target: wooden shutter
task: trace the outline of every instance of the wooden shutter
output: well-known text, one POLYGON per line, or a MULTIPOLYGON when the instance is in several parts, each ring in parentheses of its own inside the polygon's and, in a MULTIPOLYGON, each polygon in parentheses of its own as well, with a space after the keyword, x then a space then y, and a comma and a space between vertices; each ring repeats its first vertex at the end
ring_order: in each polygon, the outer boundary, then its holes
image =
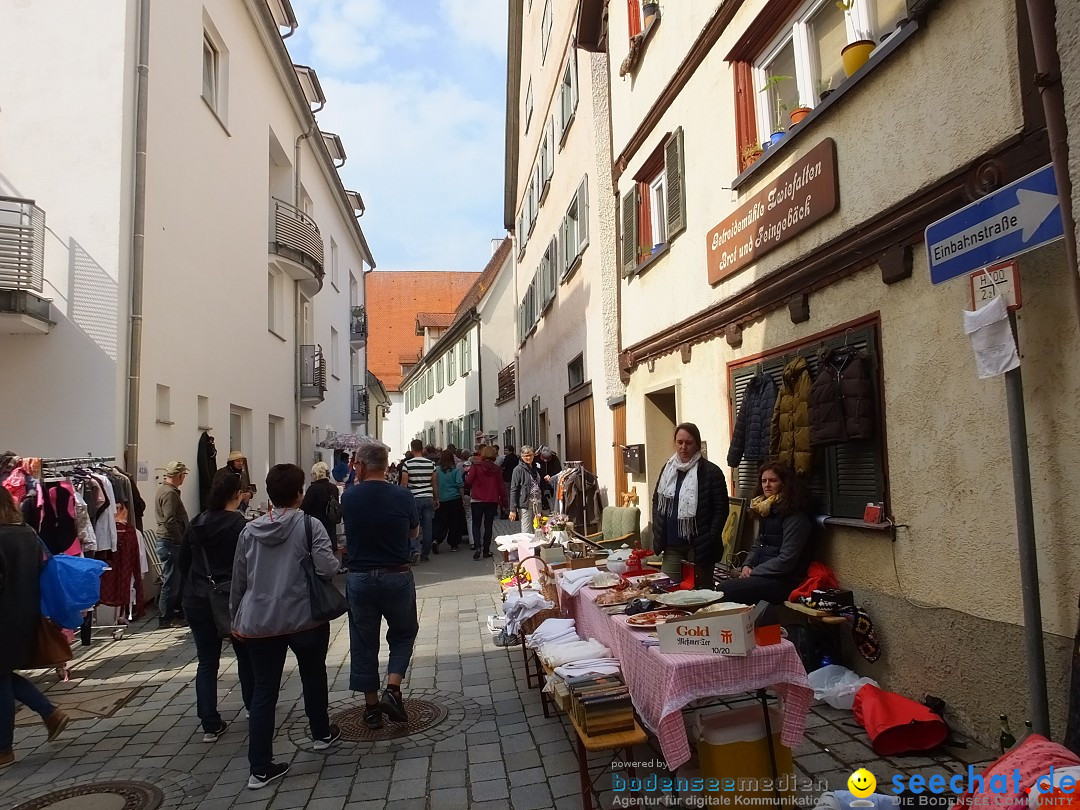
POLYGON ((637 232, 638 228, 637 217, 638 202, 637 197, 637 186, 635 182, 634 187, 622 197, 622 214, 621 255, 620 264, 623 276, 628 277, 635 273, 637 265, 637 232))
POLYGON ((581 253, 588 244, 589 240, 589 213, 588 190, 588 177, 586 174, 578 188, 577 195, 578 221, 578 242, 575 256, 581 253))
POLYGON ((550 181, 553 174, 553 170, 555 147, 555 117, 553 114, 550 119, 548 130, 546 154, 545 179, 545 188, 550 181))
POLYGON ((627 0, 628 26, 628 34, 631 38, 642 32, 642 25, 640 0, 627 0))
POLYGON ((683 130, 679 126, 665 144, 665 168, 666 176, 665 187, 667 210, 667 241, 671 242, 673 238, 686 229, 686 210, 684 179, 684 155, 683 130))

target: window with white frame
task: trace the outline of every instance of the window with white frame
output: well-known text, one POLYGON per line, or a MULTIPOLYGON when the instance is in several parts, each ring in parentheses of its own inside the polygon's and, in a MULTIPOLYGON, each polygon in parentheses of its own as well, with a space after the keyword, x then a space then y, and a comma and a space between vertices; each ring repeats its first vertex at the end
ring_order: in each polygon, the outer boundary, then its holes
POLYGON ((686 229, 686 211, 684 145, 683 132, 681 126, 664 139, 644 162, 634 179, 634 184, 623 196, 620 203, 621 230, 620 266, 625 277, 636 273, 649 259, 686 229))
POLYGON ((814 108, 821 100, 823 95, 837 87, 846 79, 840 54, 845 45, 862 39, 878 41, 890 32, 907 14, 905 0, 852 0, 850 9, 845 11, 833 0, 810 0, 801 6, 792 20, 753 63, 759 139, 765 143, 773 132, 785 132, 790 126, 790 112, 799 107, 814 108))
POLYGON ((338 253, 338 245, 332 236, 330 239, 330 248, 331 282, 336 291, 339 289, 338 253))
POLYGON ((576 49, 570 55, 560 84, 559 95, 558 130, 560 144, 564 142, 575 113, 578 99, 576 49))
POLYGON ((666 242, 666 226, 667 210, 665 190, 666 173, 661 172, 648 184, 650 205, 651 231, 654 246, 666 242))
POLYGON ((457 376, 457 361, 456 346, 451 346, 446 355, 447 369, 447 384, 452 386, 457 376))
POLYGON ((330 327, 330 374, 336 378, 339 378, 339 363, 340 343, 338 331, 334 327, 330 327))
POLYGON ((443 358, 439 358, 436 362, 435 380, 436 382, 436 391, 441 392, 444 388, 444 362, 443 358))
POLYGON ((550 42, 553 22, 552 15, 551 0, 545 0, 541 23, 541 39, 542 63, 546 59, 546 55, 550 42))
POLYGON ((550 124, 543 134, 537 165, 537 184, 540 189, 539 198, 542 202, 548 191, 553 173, 554 153, 553 143, 554 139, 554 117, 553 115, 550 124))
POLYGON ((223 125, 226 121, 228 90, 228 51, 212 22, 204 16, 202 44, 202 97, 223 125))
POLYGON ((280 337, 284 337, 284 283, 283 276, 275 270, 268 270, 268 330, 280 337))
POLYGON ((524 133, 528 133, 533 113, 534 104, 532 83, 530 78, 525 99, 525 105, 524 116, 525 120, 524 133))

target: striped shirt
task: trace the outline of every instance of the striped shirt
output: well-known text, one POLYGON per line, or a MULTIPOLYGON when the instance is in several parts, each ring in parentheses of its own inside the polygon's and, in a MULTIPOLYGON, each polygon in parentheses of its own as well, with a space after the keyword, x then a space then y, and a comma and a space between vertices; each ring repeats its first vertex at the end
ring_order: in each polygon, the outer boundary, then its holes
POLYGON ((408 488, 415 497, 433 497, 432 476, 435 471, 436 466, 434 462, 424 457, 412 457, 405 461, 402 466, 403 470, 408 474, 408 488))

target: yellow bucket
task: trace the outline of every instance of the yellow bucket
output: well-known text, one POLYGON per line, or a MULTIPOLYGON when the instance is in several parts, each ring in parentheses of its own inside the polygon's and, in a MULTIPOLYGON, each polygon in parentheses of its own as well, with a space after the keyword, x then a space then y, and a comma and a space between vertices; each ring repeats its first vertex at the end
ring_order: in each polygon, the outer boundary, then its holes
MULTIPOLYGON (((769 747, 770 740, 766 736, 763 710, 759 704, 739 709, 700 714, 695 721, 698 741, 697 746, 701 776, 709 787, 709 780, 718 780, 720 791, 732 796, 772 800, 775 795, 770 764, 769 747)), ((777 779, 775 786, 783 804, 790 807, 796 786, 791 750, 780 742, 782 714, 776 707, 769 707, 769 717, 772 734, 771 741, 777 764, 777 779)))

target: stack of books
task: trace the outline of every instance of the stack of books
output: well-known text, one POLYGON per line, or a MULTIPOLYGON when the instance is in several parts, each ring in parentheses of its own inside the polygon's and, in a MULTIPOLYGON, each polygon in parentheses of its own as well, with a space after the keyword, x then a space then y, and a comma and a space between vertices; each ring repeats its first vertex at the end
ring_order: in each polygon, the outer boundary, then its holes
POLYGON ((564 681, 570 692, 570 711, 582 729, 590 736, 634 730, 635 726, 634 712, 628 689, 621 676, 617 675, 586 675, 568 678, 564 681))

